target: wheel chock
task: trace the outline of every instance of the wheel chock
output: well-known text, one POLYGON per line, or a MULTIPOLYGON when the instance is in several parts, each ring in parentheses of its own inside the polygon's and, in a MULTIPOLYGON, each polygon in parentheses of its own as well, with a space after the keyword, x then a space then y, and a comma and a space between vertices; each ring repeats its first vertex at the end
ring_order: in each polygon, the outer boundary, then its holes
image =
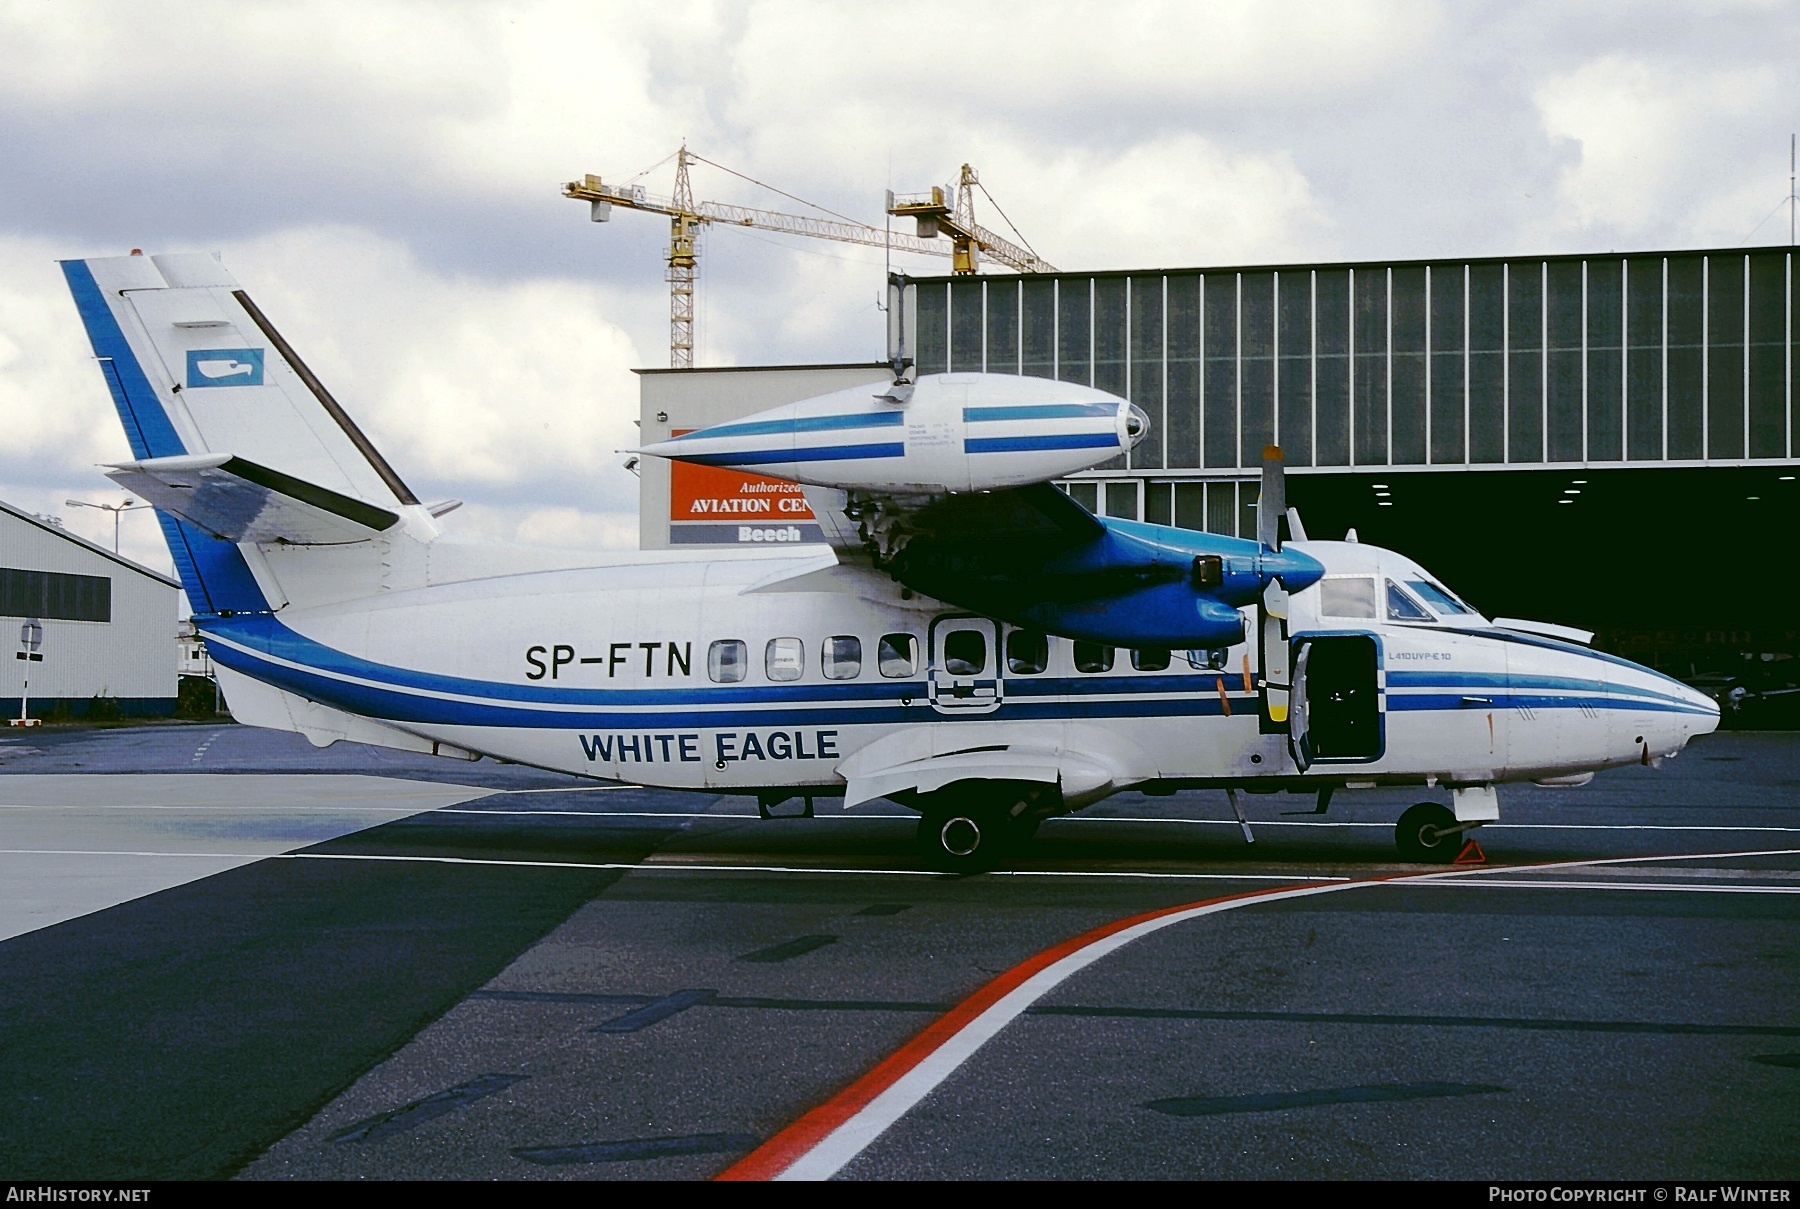
POLYGON ((1453 866, 1468 866, 1485 864, 1487 859, 1483 851, 1476 840, 1469 839, 1452 863, 1453 866))

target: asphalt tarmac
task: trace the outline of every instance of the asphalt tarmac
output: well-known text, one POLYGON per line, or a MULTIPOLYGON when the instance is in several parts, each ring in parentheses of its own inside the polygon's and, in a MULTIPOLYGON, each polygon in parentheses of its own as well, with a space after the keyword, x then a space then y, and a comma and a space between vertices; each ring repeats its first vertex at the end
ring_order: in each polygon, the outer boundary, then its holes
POLYGON ((1050 821, 1013 870, 965 878, 932 874, 913 859, 911 816, 889 804, 765 822, 745 800, 601 787, 518 767, 443 761, 235 727, 191 725, 0 738, 0 924, 0 1094, 0 1179, 700 1179, 726 1172, 876 1178, 1794 1180, 1800 1163, 1800 734, 1735 733, 1707 736, 1662 769, 1625 768, 1580 789, 1502 788, 1502 823, 1476 833, 1488 863, 1447 872, 1395 861, 1391 824, 1418 794, 1341 793, 1322 821, 1291 796, 1245 799, 1257 843, 1245 845, 1222 794, 1122 795, 1071 819, 1050 821))

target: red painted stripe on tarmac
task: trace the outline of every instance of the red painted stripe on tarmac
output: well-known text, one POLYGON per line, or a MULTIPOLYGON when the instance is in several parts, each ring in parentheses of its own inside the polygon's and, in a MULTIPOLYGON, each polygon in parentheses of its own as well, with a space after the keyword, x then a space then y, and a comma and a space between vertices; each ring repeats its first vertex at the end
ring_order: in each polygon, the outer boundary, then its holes
POLYGON ((1307 886, 1286 886, 1261 889, 1171 906, 1110 922, 1042 951, 1001 974, 941 1016, 910 1041, 829 1100, 808 1112, 716 1177, 720 1181, 772 1180, 955 1036, 982 1013, 1034 975, 1063 958, 1130 927, 1162 917, 1220 903, 1259 898, 1307 886))

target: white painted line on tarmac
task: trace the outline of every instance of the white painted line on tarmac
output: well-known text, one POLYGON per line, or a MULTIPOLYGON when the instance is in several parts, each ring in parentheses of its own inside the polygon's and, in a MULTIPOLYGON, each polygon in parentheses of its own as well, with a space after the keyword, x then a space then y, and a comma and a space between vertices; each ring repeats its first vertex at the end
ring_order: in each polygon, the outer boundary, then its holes
POLYGON ((1735 894, 1800 894, 1800 886, 1781 886, 1675 883, 1605 882, 1544 879, 1509 880, 1497 879, 1445 881, 1421 881, 1420 885, 1433 888, 1481 888, 1490 886, 1542 890, 1573 889, 1735 894))
MULTIPOLYGON (((1496 823, 1483 825, 1482 831, 1525 830, 1643 831, 1746 833, 1800 833, 1800 826, 1724 825, 1572 824, 1518 824, 1496 823)), ((433 813, 445 814, 500 815, 571 817, 679 818, 697 821, 716 820, 762 820, 758 814, 747 812, 615 811, 517 811, 449 806, 433 813)), ((1221 827, 1236 830, 1239 825, 1234 819, 1211 819, 1073 815, 1048 818, 1044 824, 1087 823, 1165 824, 1221 827)), ((1303 822, 1252 820, 1252 828, 1291 827, 1354 828, 1390 830, 1394 824, 1382 822, 1325 821, 1303 822)), ((855 814, 803 816, 779 816, 775 818, 817 822, 918 821, 918 814, 855 814)), ((501 791, 493 796, 503 796, 507 791, 501 791)), ((552 792, 532 790, 516 792, 552 792)))
MULTIPOLYGON (((1705 824, 1666 825, 1641 824, 1487 823, 1479 829, 1484 832, 1515 830, 1640 831, 1747 833, 1800 833, 1800 826, 1705 824)), ((1235 829, 1240 825, 1234 819, 1171 818, 1081 815, 1050 818, 1046 823, 1081 822, 1148 823, 1213 826, 1235 829)), ((1346 821, 1288 821, 1251 819, 1253 829, 1278 827, 1301 828, 1370 828, 1391 829, 1393 824, 1382 822, 1346 821)))
POLYGON ((499 789, 492 792, 505 795, 555 793, 600 792, 623 790, 642 790, 645 786, 630 784, 595 784, 580 786, 531 788, 519 789, 499 789))
POLYGON ((1706 860, 1727 860, 1774 856, 1800 856, 1800 848, 1777 849, 1602 858, 1589 858, 1530 865, 1500 865, 1476 868, 1463 868, 1425 875, 1418 880, 1437 880, 1453 878, 1486 876, 1527 871, 1541 873, 1560 870, 1633 864, 1654 864, 1706 860))
POLYGON ((825 1180, 834 1176, 1006 1026, 1062 982, 1107 955, 1141 937, 1186 920, 1242 906, 1346 890, 1362 882, 1255 892, 1130 918, 1049 949, 997 977, 839 1095, 787 1127, 725 1172, 724 1179, 825 1180))
POLYGON ((395 795, 395 800, 401 804, 389 806, 352 806, 329 802, 303 807, 291 805, 237 805, 163 804, 150 803, 40 804, 0 803, 0 810, 87 811, 138 811, 147 810, 193 812, 224 812, 236 814, 248 814, 280 812, 304 819, 318 813, 365 813, 414 815, 433 812, 419 810, 416 806, 404 804, 406 800, 403 795, 395 795))
POLYGON ((1438 884, 1495 873, 1518 874, 1526 868, 1548 871, 1602 865, 1800 854, 1800 850, 1786 850, 1567 861, 1544 866, 1454 870, 1411 877, 1381 878, 1242 894, 1123 919, 1053 947, 1001 974, 842 1092, 782 1130, 723 1174, 726 1179, 824 1180, 837 1174, 1012 1021, 1073 975, 1137 939, 1181 922, 1246 906, 1377 885, 1438 884))
POLYGON ((1753 833, 1758 832, 1781 833, 1800 833, 1800 826, 1700 824, 1671 825, 1664 824, 1551 824, 1499 823, 1484 825, 1483 830, 1564 830, 1694 832, 1753 833))
POLYGON ((536 868, 610 870, 638 870, 668 872, 749 872, 841 874, 945 878, 960 875, 928 870, 761 866, 634 862, 586 862, 455 857, 400 854, 373 854, 306 852, 256 853, 98 850, 0 849, 0 855, 44 855, 112 857, 155 857, 266 860, 325 860, 536 868))
POLYGON ((713 819, 762 821, 754 814, 716 814, 675 811, 636 811, 614 810, 587 811, 573 810, 512 810, 450 807, 437 810, 433 814, 455 814, 521 817, 582 817, 605 818, 663 818, 697 820, 713 819))
MULTIPOLYGON (((966 875, 942 871, 868 867, 789 866, 705 863, 653 858, 640 862, 571 862, 393 854, 326 853, 316 852, 257 853, 110 850, 0 849, 0 855, 40 855, 118 857, 159 857, 260 860, 267 859, 429 863, 480 866, 677 872, 807 874, 952 878, 966 875)), ((1000 870, 989 875, 1051 879, 1078 878, 1197 881, 1342 883, 1352 880, 1342 876, 1134 871, 1000 870)))

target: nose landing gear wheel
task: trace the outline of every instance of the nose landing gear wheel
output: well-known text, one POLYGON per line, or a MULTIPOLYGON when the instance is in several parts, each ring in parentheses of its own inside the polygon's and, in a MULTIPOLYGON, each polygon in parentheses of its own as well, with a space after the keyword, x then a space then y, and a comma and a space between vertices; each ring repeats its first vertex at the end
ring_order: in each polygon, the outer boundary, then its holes
POLYGON ((1422 802, 1408 809, 1401 817, 1396 827, 1396 841, 1402 861, 1422 863, 1451 863, 1465 841, 1464 832, 1455 829, 1456 819, 1451 810, 1435 802, 1422 802))

